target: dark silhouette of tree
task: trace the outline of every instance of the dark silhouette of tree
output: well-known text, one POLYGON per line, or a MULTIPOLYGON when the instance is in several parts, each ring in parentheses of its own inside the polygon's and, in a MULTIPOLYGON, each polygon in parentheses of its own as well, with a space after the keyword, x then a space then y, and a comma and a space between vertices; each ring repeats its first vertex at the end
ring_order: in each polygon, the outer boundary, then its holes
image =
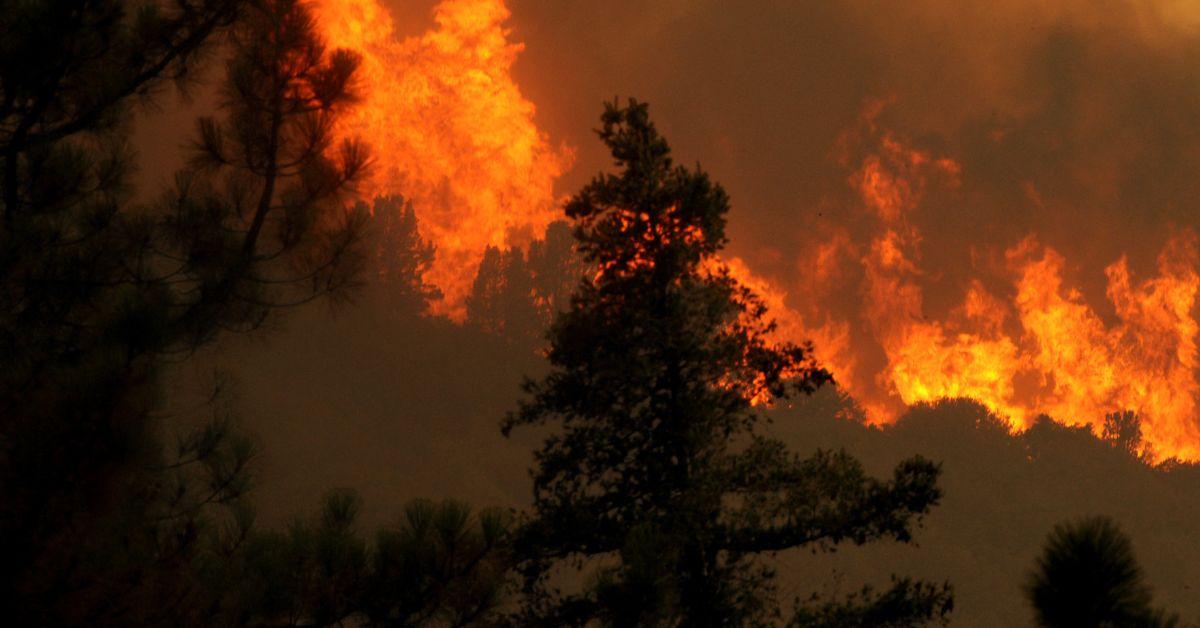
POLYGON ((558 315, 569 308, 571 296, 582 278, 588 273, 588 267, 575 250, 575 242, 570 225, 565 221, 555 221, 549 225, 544 236, 531 242, 527 258, 527 266, 532 276, 534 299, 538 312, 539 326, 538 333, 541 337, 558 315))
POLYGON ((506 280, 506 271, 512 264, 508 255, 499 247, 489 245, 485 250, 466 301, 467 322, 489 333, 499 333, 503 328, 503 320, 497 303, 504 291, 506 280))
POLYGON ((1140 458, 1148 462, 1153 460, 1153 453, 1143 440, 1140 416, 1131 410, 1126 411, 1109 413, 1105 417, 1101 438, 1109 443, 1114 447, 1136 458, 1140 458))
MULTIPOLYGON (((811 392, 831 378, 812 362, 810 347, 771 343, 764 305, 718 263, 729 204, 726 193, 702 172, 674 165, 643 104, 632 101, 627 106, 607 105, 599 134, 616 160, 619 172, 599 175, 567 204, 582 258, 596 268, 595 278, 580 283, 569 307, 550 329, 550 372, 543 380, 526 382, 527 399, 503 423, 504 434, 521 425, 558 426, 535 456, 533 512, 518 535, 516 548, 525 580, 522 622, 573 625, 596 619, 611 625, 743 625, 780 618, 773 592, 774 571, 757 557, 799 547, 826 548, 844 541, 862 543, 876 539, 910 540, 914 524, 939 500, 938 466, 918 457, 900 463, 890 481, 874 480, 847 454, 821 451, 800 459, 761 430, 761 419, 752 402, 811 392), (589 588, 566 594, 551 586, 550 575, 558 567, 598 566, 589 588)), ((905 581, 889 593, 895 598, 921 597, 927 603, 891 603, 895 623, 924 620, 926 607, 950 608, 947 587, 914 586, 905 581)))
POLYGON ((368 216, 340 208, 368 164, 364 146, 351 140, 331 147, 333 119, 355 100, 352 90, 358 59, 347 50, 326 51, 308 12, 298 0, 256 0, 232 33, 233 58, 229 61, 222 105, 226 119, 200 118, 193 170, 178 175, 176 187, 166 198, 162 240, 171 245, 169 258, 187 260, 183 269, 173 268, 172 273, 186 272, 192 298, 185 301, 176 326, 192 344, 207 340, 220 329, 251 329, 261 323, 272 309, 338 293, 362 270, 362 239, 368 216))
POLYGON ((1130 541, 1111 519, 1104 517, 1093 517, 1076 522, 1058 525, 1050 535, 1034 570, 1025 586, 1026 594, 1034 609, 1038 625, 1049 627, 1133 626, 1140 627, 1174 626, 1178 624, 1177 616, 1152 608, 1152 593, 1134 556, 1130 541))
POLYGON ((333 625, 357 613, 367 576, 368 547, 353 529, 361 506, 357 496, 346 491, 336 491, 327 496, 319 513, 312 520, 296 519, 283 531, 253 531, 236 553, 218 557, 205 566, 202 573, 209 583, 215 613, 213 622, 228 625, 264 624, 269 625, 333 625))
POLYGON ((378 529, 373 544, 361 538, 355 527, 361 502, 353 492, 335 491, 326 498, 319 514, 310 520, 296 520, 284 531, 256 531, 237 554, 212 562, 205 576, 212 586, 216 623, 238 625, 328 626, 346 623, 375 626, 459 626, 495 622, 510 568, 507 549, 509 518, 496 509, 473 513, 467 505, 452 501, 413 500, 406 505, 397 524, 378 529))
POLYGON ((588 270, 576 254, 570 228, 565 221, 557 221, 548 226, 545 236, 531 242, 526 253, 519 248, 489 247, 485 252, 467 301, 468 322, 490 333, 502 336, 518 344, 532 344, 539 341, 554 318, 568 307, 571 292, 588 270))
POLYGON ((219 537, 234 544, 244 535, 248 517, 212 507, 236 504, 246 488, 246 465, 253 451, 218 405, 213 422, 169 448, 162 443, 160 377, 165 363, 180 360, 224 330, 252 329, 278 308, 342 290, 358 268, 356 245, 364 218, 341 210, 341 197, 365 165, 365 153, 354 144, 330 147, 331 118, 349 99, 355 59, 346 53, 324 51, 303 6, 292 0, 77 1, 15 2, 0 12, 0 188, 0 356, 0 527, 0 615, 15 625, 148 625, 181 623, 195 591, 190 570, 201 544, 219 537), (128 121, 138 100, 151 101, 172 81, 186 82, 217 34, 227 34, 230 58, 222 105, 225 121, 202 120, 196 163, 156 207, 138 207, 131 199, 128 121))
POLYGON ((357 211, 371 214, 371 224, 368 232, 369 255, 371 264, 370 277, 378 295, 388 309, 394 312, 414 314, 423 312, 430 301, 441 297, 438 288, 424 282, 424 276, 435 257, 435 245, 421 237, 417 217, 410 202, 399 196, 378 196, 370 209, 361 201, 357 211))
POLYGON ((538 320, 532 276, 528 268, 525 256, 519 248, 504 248, 489 246, 485 251, 466 302, 467 322, 486 332, 507 338, 514 341, 524 341, 537 334, 538 320))
POLYGON ((800 604, 788 625, 796 628, 812 626, 894 628, 938 621, 952 610, 953 602, 942 587, 933 584, 893 577, 892 587, 884 591, 878 591, 867 585, 859 592, 843 600, 828 602, 814 597, 806 604, 800 604))
POLYGON ((119 141, 131 99, 153 96, 172 80, 185 85, 215 32, 231 24, 244 0, 172 0, 138 3, 121 0, 97 0, 85 3, 69 0, 44 1, 7 3, 0 19, 6 35, 0 47, 0 57, 6 61, 0 69, 0 157, 3 161, 3 192, 4 218, 10 226, 39 218, 41 213, 75 206, 86 199, 98 206, 103 195, 118 194, 127 153, 119 141), (63 143, 87 137, 95 143, 63 143))
POLYGON ((397 526, 381 529, 376 536, 373 570, 367 589, 365 615, 380 625, 440 625, 463 626, 494 622, 508 582, 511 562, 508 546, 510 517, 499 509, 485 509, 474 515, 466 504, 454 501, 413 500, 405 508, 403 517, 397 526))

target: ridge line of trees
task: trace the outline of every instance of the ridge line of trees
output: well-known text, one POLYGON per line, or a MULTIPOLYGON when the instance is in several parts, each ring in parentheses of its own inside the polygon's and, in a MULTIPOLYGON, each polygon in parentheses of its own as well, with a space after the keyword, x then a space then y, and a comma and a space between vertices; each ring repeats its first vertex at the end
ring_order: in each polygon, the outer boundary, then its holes
MULTIPOLYGON (((541 428, 546 436, 534 454, 531 509, 521 512, 471 508, 455 500, 406 502, 399 517, 366 540, 357 528, 361 501, 350 491, 331 492, 316 514, 278 530, 256 526, 249 496, 257 443, 239 430, 227 384, 219 375, 202 407, 209 418, 168 444, 163 381, 168 368, 228 335, 256 330, 289 309, 320 299, 343 303, 366 278, 391 312, 418 314, 439 292, 422 280, 437 251, 419 232, 412 204, 394 195, 356 202, 356 185, 370 168, 369 152, 359 141, 334 141, 333 124, 356 99, 357 56, 325 47, 306 5, 297 0, 22 0, 0 11, 0 354, 0 615, 13 625, 316 625, 905 626, 947 622, 955 601, 949 584, 895 576, 887 588, 864 587, 851 596, 780 598, 774 557, 783 552, 879 542, 909 543, 942 496, 940 465, 919 456, 905 459, 881 480, 845 451, 824 450, 802 457, 769 432, 761 401, 805 397, 833 384, 806 344, 778 344, 764 303, 714 261, 725 243, 729 197, 703 170, 676 165, 644 102, 607 103, 597 133, 616 161, 616 171, 600 173, 566 203, 565 217, 527 250, 487 250, 467 306, 470 324, 524 343, 548 326, 548 374, 525 382, 523 400, 501 423, 501 432, 541 428), (188 164, 153 204, 135 202, 130 127, 139 106, 155 104, 172 84, 187 89, 218 50, 226 60, 217 115, 198 119, 188 164)), ((1100 623, 1173 626, 1179 619, 1155 607, 1126 539, 1110 521, 1090 520, 1056 529, 1026 589, 1043 625, 1072 625, 1082 608, 1109 603, 1100 623), (1070 587, 1106 568, 1116 575, 1102 587, 1070 587)), ((1109 416, 1107 439, 1130 453, 1140 447, 1135 416, 1109 416)))

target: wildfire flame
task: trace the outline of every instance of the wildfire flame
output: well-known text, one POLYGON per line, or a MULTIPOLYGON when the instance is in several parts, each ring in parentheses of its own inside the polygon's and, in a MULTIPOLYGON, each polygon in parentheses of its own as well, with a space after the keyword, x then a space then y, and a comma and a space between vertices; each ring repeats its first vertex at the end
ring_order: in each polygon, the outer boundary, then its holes
MULTIPOLYGON (((813 341, 817 359, 862 406, 870 422, 889 424, 910 404, 959 397, 976 399, 1021 431, 1042 414, 1101 433, 1106 414, 1131 410, 1140 414, 1145 452, 1153 459, 1200 460, 1200 427, 1197 420, 1197 300, 1200 284, 1196 236, 1177 234, 1163 247, 1154 276, 1136 279, 1126 257, 1119 258, 1105 269, 1110 310, 1098 311, 1065 277, 1066 257, 1033 236, 1011 243, 1002 256, 1005 285, 974 278, 963 286, 961 302, 942 318, 931 318, 921 283, 932 274, 922 266, 922 234, 913 218, 930 188, 955 189, 964 173, 956 160, 920 149, 880 128, 876 120, 886 101, 869 104, 851 140, 872 145, 862 158, 841 157, 859 214, 871 225, 866 239, 834 226, 805 256, 801 275, 776 282, 755 274, 744 260, 734 257, 723 260, 732 274, 760 294, 777 320, 780 338, 813 341), (847 285, 857 290, 857 312, 839 316, 826 302, 847 285)), ((487 247, 521 245, 540 235, 559 212, 553 185, 574 159, 570 149, 552 146, 533 121, 534 105, 524 98, 509 72, 522 46, 512 42, 503 24, 510 14, 503 0, 442 0, 433 11, 435 27, 419 36, 400 39, 382 0, 318 0, 313 13, 328 43, 362 54, 362 101, 340 124, 339 133, 366 138, 373 146, 377 166, 363 194, 399 193, 412 200, 424 234, 437 245, 436 260, 426 278, 445 293, 432 312, 461 321, 474 274, 487 247)), ((1037 202, 1037 191, 1028 186, 1026 195, 1037 202)))
POLYGON ((509 72, 523 45, 509 41, 509 31, 502 26, 510 14, 503 0, 443 0, 433 9, 434 28, 417 37, 398 38, 392 17, 380 0, 319 0, 314 6, 314 17, 329 47, 346 48, 361 54, 361 102, 339 123, 339 135, 363 137, 372 146, 375 168, 362 194, 401 194, 412 201, 423 235, 436 245, 436 258, 425 278, 441 290, 444 298, 432 305, 433 312, 461 321, 465 316, 465 300, 486 247, 525 245, 558 216, 560 202, 553 190, 554 181, 570 166, 574 154, 566 147, 553 147, 533 121, 535 106, 523 96, 509 72))
POLYGON ((878 148, 856 164, 846 164, 853 172, 848 181, 874 225, 874 236, 858 243, 841 231, 806 265, 818 275, 837 276, 838 261, 850 263, 860 272, 861 325, 870 338, 865 341, 849 330, 852 321, 838 320, 815 299, 802 305, 789 303, 781 286, 756 275, 739 259, 729 261, 731 272, 763 295, 778 320, 780 336, 791 340, 813 338, 817 357, 878 425, 893 422, 907 405, 947 398, 970 398, 979 401, 1021 431, 1043 413, 1065 424, 1087 426, 1100 435, 1108 413, 1131 411, 1140 414, 1144 453, 1157 462, 1172 457, 1188 461, 1200 459, 1200 426, 1197 415, 1197 299, 1200 283, 1196 237, 1190 233, 1175 234, 1158 256, 1157 275, 1136 281, 1124 256, 1106 267, 1107 296, 1117 319, 1109 324, 1064 277, 1065 256, 1031 236, 1012 244, 1003 255, 1009 283, 1001 293, 990 292, 979 278, 969 281, 959 305, 943 320, 928 319, 921 284, 921 233, 911 219, 929 185, 956 186, 962 169, 955 161, 909 147, 872 124, 879 108, 870 108, 865 116, 878 148), (879 372, 865 372, 860 363, 865 343, 873 341, 886 363, 879 372))

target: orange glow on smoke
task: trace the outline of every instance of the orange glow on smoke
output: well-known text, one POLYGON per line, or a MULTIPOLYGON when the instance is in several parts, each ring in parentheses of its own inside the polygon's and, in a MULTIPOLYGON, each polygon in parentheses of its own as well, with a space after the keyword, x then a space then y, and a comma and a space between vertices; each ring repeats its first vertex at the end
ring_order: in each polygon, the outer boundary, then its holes
POLYGON ((787 303, 788 294, 776 284, 757 274, 740 257, 727 257, 714 264, 726 269, 730 276, 755 293, 767 308, 767 316, 776 323, 775 335, 779 340, 812 341, 814 357, 819 365, 826 367, 836 364, 839 377, 853 375, 855 360, 850 342, 850 327, 844 323, 828 323, 821 325, 809 325, 799 312, 789 307, 787 303))
MULTIPOLYGON (((955 161, 914 150, 874 126, 868 117, 878 147, 855 165, 848 182, 877 227, 868 241, 840 245, 862 274, 861 314, 866 340, 844 330, 849 321, 808 326, 777 285, 755 276, 739 259, 730 264, 735 274, 765 297, 785 339, 814 339, 817 357, 864 408, 871 423, 892 423, 908 404, 963 397, 976 399, 1021 431, 1043 413, 1069 425, 1086 425, 1099 435, 1107 413, 1131 410, 1141 415, 1145 452, 1158 461, 1173 457, 1188 461, 1200 459, 1200 428, 1197 424, 1197 298, 1200 287, 1196 236, 1177 233, 1159 254, 1156 276, 1136 280, 1123 256, 1106 268, 1107 296, 1116 320, 1108 323, 1063 276, 1065 257, 1031 236, 1008 247, 1003 260, 1010 283, 1001 296, 988 291, 978 278, 967 285, 960 304, 941 320, 929 318, 923 300, 920 231, 910 219, 930 184, 955 188, 962 169, 955 161), (885 364, 879 372, 865 373, 857 358, 872 341, 882 352, 885 364)), ((817 275, 831 272, 832 256, 818 252, 811 265, 817 275)), ((820 310, 820 301, 806 305, 820 310)))
POLYGON ((364 138, 371 146, 376 167, 362 191, 363 197, 396 192, 412 200, 422 234, 437 246, 436 258, 425 279, 440 288, 445 297, 432 306, 433 311, 461 321, 465 315, 464 302, 486 247, 523 245, 540 234, 561 213, 552 186, 574 158, 569 149, 552 147, 533 121, 534 105, 523 97, 509 72, 522 46, 509 40, 503 24, 510 14, 503 0, 443 0, 433 10, 434 27, 421 36, 399 39, 383 0, 317 0, 313 14, 329 46, 350 49, 362 55, 360 102, 340 124, 340 134, 364 138))
MULTIPOLYGON (((913 217, 931 189, 956 189, 964 172, 956 159, 917 148, 881 128, 876 120, 886 101, 870 104, 861 121, 864 130, 843 139, 868 145, 870 150, 853 159, 839 146, 855 208, 871 225, 865 238, 835 226, 801 258, 796 275, 777 282, 756 274, 738 257, 723 259, 731 274, 757 292, 769 307, 782 339, 813 341, 816 358, 861 405, 872 423, 890 424, 911 404, 957 397, 977 399, 1020 431, 1041 414, 1100 433, 1107 413, 1131 410, 1140 414, 1146 451, 1154 459, 1200 460, 1200 428, 1197 424, 1197 298, 1200 287, 1196 237, 1178 234, 1161 251, 1154 276, 1136 278, 1123 257, 1106 268, 1107 302, 1099 312, 1065 276, 1066 257, 1032 236, 1009 244, 1001 262, 1005 284, 975 279, 962 286, 959 304, 942 317, 931 316, 922 286, 939 271, 922 265, 922 234, 913 217), (849 289, 861 304, 853 315, 837 317, 828 301, 849 289)), ((570 149, 552 146, 533 121, 534 105, 522 96, 509 71, 522 48, 502 25, 510 14, 503 0, 442 0, 433 11, 434 27, 418 37, 399 38, 383 0, 317 0, 314 15, 329 44, 362 54, 362 101, 339 126, 340 134, 361 136, 372 145, 376 167, 362 194, 400 193, 412 200, 423 234, 437 245, 436 261, 425 278, 445 293, 432 312, 462 321, 466 297, 486 247, 524 245, 561 214, 553 185, 574 159, 570 149)), ((1028 182, 1022 188, 1031 202, 1043 205, 1038 191, 1028 182)))

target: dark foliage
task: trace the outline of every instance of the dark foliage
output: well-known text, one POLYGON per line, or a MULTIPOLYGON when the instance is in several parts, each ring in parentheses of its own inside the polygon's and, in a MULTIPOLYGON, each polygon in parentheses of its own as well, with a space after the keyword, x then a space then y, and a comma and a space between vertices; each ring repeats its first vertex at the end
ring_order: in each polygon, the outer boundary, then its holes
POLYGON ((349 54, 323 51, 304 7, 291 0, 38 1, 7 3, 0 16, 0 203, 0 354, 6 358, 0 379, 0 615, 15 625, 142 625, 186 623, 195 585, 191 567, 201 544, 240 541, 250 520, 238 510, 224 513, 227 529, 216 526, 214 506, 234 506, 246 489, 246 465, 253 451, 218 403, 212 423, 182 438, 175 450, 162 446, 160 375, 165 364, 186 356, 224 330, 254 328, 277 308, 341 290, 356 271, 355 247, 361 219, 340 209, 341 194, 361 172, 365 154, 353 144, 328 151, 331 118, 348 99, 355 61, 349 54), (137 207, 131 200, 128 122, 140 100, 151 101, 169 84, 193 76, 197 62, 222 33, 231 36, 222 122, 202 120, 197 162, 156 208, 137 207))
MULTIPOLYGON (((842 453, 820 451, 808 459, 795 456, 781 442, 764 435, 754 403, 813 391, 830 377, 813 363, 809 347, 772 343, 764 305, 732 278, 715 257, 724 245, 728 196, 702 172, 674 165, 643 104, 632 103, 607 106, 599 135, 612 152, 619 172, 599 175, 567 204, 582 258, 598 272, 579 285, 568 310, 557 318, 550 332, 550 375, 525 385, 529 398, 503 422, 505 434, 517 426, 549 424, 557 428, 536 454, 533 513, 516 539, 527 595, 522 621, 573 625, 597 619, 612 625, 742 625, 773 621, 781 615, 773 596, 774 571, 758 557, 793 548, 885 539, 910 541, 914 524, 939 500, 938 466, 917 457, 901 463, 887 482, 870 478, 857 461, 842 453), (576 593, 560 593, 549 581, 556 566, 597 566, 591 585, 576 593)), ((942 614, 892 600, 895 622, 915 622, 942 614)), ((939 611, 949 610, 948 590, 915 585, 897 593, 931 594, 939 611)))
POLYGON ((1153 453, 1143 439, 1140 417, 1134 411, 1123 411, 1106 414, 1101 437, 1117 448, 1131 454, 1143 457, 1147 462, 1153 459, 1153 453))
POLYGON ((399 196, 380 196, 375 198, 371 208, 361 201, 355 210, 372 216, 368 235, 368 254, 371 265, 369 278, 374 285, 374 292, 383 302, 384 307, 393 313, 404 314, 418 314, 424 312, 429 302, 441 297, 440 291, 434 286, 424 283, 424 275, 435 258, 435 245, 421 237, 417 217, 410 202, 399 196))
POLYGON ((347 50, 326 51, 307 10, 298 0, 259 0, 252 3, 232 33, 232 54, 223 91, 225 119, 200 118, 192 170, 179 174, 175 189, 165 196, 161 241, 146 242, 148 253, 166 248, 170 259, 183 260, 183 267, 172 269, 171 277, 185 272, 188 298, 175 326, 192 345, 210 339, 218 330, 254 328, 274 309, 341 292, 360 273, 367 214, 341 207, 368 164, 364 146, 350 140, 331 147, 333 120, 354 100, 353 79, 359 60, 347 50))
POLYGON ((545 335, 546 329, 556 316, 568 307, 571 293, 588 269, 576 253, 570 227, 564 221, 557 221, 548 226, 545 237, 533 241, 525 252, 518 248, 505 249, 490 247, 486 250, 467 301, 467 319, 469 323, 489 333, 501 336, 512 342, 523 345, 537 343, 545 335))
POLYGON ((378 626, 458 626, 494 623, 510 569, 507 548, 509 517, 500 511, 486 510, 473 514, 468 506, 454 501, 409 501, 397 523, 378 529, 373 543, 363 539, 355 528, 360 504, 356 494, 339 490, 328 496, 316 518, 295 521, 284 531, 254 532, 234 555, 213 557, 202 572, 213 602, 209 615, 211 623, 225 625, 324 626, 343 624, 378 626))
POLYGON ((855 627, 890 628, 937 621, 948 615, 953 608, 953 601, 945 587, 911 580, 893 578, 892 586, 884 591, 877 591, 867 585, 860 592, 842 601, 824 601, 814 598, 806 604, 800 604, 789 625, 796 627, 811 627, 848 628, 855 627))
POLYGON ((1174 626, 1178 624, 1178 617, 1152 608, 1152 592, 1134 555, 1130 541, 1110 518, 1094 517, 1055 527, 1049 538, 1025 589, 1039 625, 1049 627, 1121 626, 1142 627, 1174 626))
POLYGON ((537 314, 532 279, 525 256, 519 248, 505 249, 489 246, 485 252, 466 302, 467 318, 468 323, 488 333, 514 340, 526 341, 536 333, 537 314))

